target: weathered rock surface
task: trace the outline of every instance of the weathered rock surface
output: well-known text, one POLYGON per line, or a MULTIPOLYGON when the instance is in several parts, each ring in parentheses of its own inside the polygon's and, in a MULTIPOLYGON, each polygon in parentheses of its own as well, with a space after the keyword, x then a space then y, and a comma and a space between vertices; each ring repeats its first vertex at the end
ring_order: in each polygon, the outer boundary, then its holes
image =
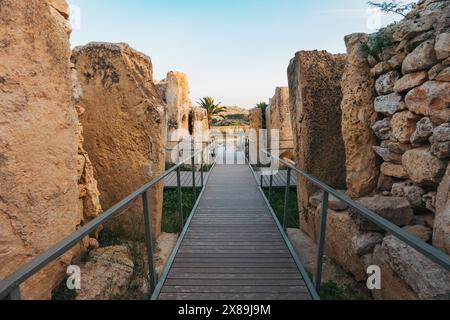
POLYGON ((432 155, 428 147, 423 147, 421 148, 413 149, 406 152, 403 156, 402 161, 403 165, 407 172, 411 180, 415 183, 419 185, 430 186, 436 186, 441 180, 445 171, 446 167, 445 162, 432 155))
POLYGON ((408 111, 403 111, 405 112, 400 112, 395 114, 392 118, 391 122, 390 122, 392 130, 392 137, 401 143, 409 143, 413 134, 416 130, 416 124, 420 118, 413 113, 408 111))
POLYGON ((397 183, 392 186, 391 194, 395 197, 404 197, 408 200, 412 207, 417 208, 424 207, 423 198, 425 194, 425 190, 422 188, 415 185, 410 181, 405 182, 397 183))
POLYGON ((421 72, 418 72, 407 74, 401 78, 395 83, 394 87, 394 91, 398 93, 401 93, 409 91, 409 90, 421 85, 422 84, 428 80, 428 73, 424 71, 419 71, 421 72))
POLYGON ((421 44, 412 52, 408 55, 403 62, 402 69, 402 73, 405 74, 418 71, 424 70, 429 68, 433 66, 437 63, 437 59, 436 54, 434 48, 435 44, 433 40, 427 40, 421 44))
POLYGON ((50 6, 57 10, 57 11, 67 19, 69 16, 69 6, 66 0, 47 0, 50 6))
POLYGON ((386 162, 391 162, 395 164, 401 164, 402 162, 402 157, 400 154, 392 152, 387 148, 380 147, 376 146, 373 147, 373 148, 376 153, 386 162))
POLYGON ((433 81, 429 81, 418 87, 412 90, 406 95, 405 101, 409 110, 417 114, 425 116, 430 116, 433 122, 439 123, 448 122, 450 121, 450 108, 448 108, 450 104, 450 83, 446 82, 433 81))
MULTIPOLYGON (((343 211, 347 209, 348 205, 340 200, 334 196, 330 194, 328 200, 328 205, 331 210, 338 211, 343 211)), ((314 195, 310 197, 309 202, 313 207, 317 207, 322 203, 323 197, 323 192, 319 192, 314 194, 314 195)))
POLYGON ((450 164, 447 168, 446 172, 437 190, 436 197, 436 201, 435 205, 436 209, 436 212, 439 216, 439 214, 443 213, 446 208, 447 203, 450 198, 450 164))
POLYGON ((398 42, 410 39, 416 36, 433 28, 433 24, 436 20, 426 16, 418 19, 409 19, 401 21, 396 27, 393 35, 393 39, 398 42))
MULTIPOLYGON (((311 174, 330 185, 338 189, 345 189, 345 154, 341 131, 341 112, 340 105, 342 97, 340 81, 345 64, 345 55, 333 55, 323 51, 302 51, 297 53, 290 63, 288 70, 291 114, 293 119, 292 124, 296 142, 295 160, 299 168, 311 174)), ((305 187, 298 189, 299 208, 304 208, 308 206, 309 197, 316 191, 316 187, 300 176, 298 183, 305 187)))
POLYGON ((439 126, 434 129, 431 137, 430 140, 431 143, 445 142, 450 141, 450 124, 448 123, 446 123, 439 126))
POLYGON ((383 96, 378 96, 375 100, 374 104, 376 113, 377 112, 382 113, 388 116, 394 114, 399 111, 405 110, 406 108, 405 104, 402 100, 402 96, 396 93, 391 93, 391 94, 383 96))
POLYGON ((346 154, 347 184, 348 194, 353 197, 358 197, 368 194, 376 188, 379 172, 376 162, 376 156, 372 149, 376 142, 376 138, 371 128, 375 124, 377 117, 373 107, 375 97, 374 84, 375 79, 370 75, 370 67, 367 61, 367 53, 364 49, 363 43, 367 43, 368 37, 366 34, 354 34, 346 37, 347 54, 347 62, 342 79, 342 88, 343 98, 341 106, 342 110, 342 131, 346 154))
POLYGON ((376 136, 380 139, 383 140, 388 140, 391 136, 392 132, 391 127, 391 118, 384 118, 384 119, 377 121, 371 128, 376 136))
POLYGON ((399 164, 395 164, 387 162, 384 162, 381 166, 381 173, 385 175, 390 177, 394 177, 400 179, 406 179, 409 177, 408 174, 403 166, 399 164))
POLYGON ((414 147, 420 146, 422 144, 428 142, 428 140, 433 133, 435 126, 432 122, 430 118, 426 117, 425 117, 418 121, 416 127, 416 131, 412 134, 411 138, 411 142, 414 147))
POLYGON ((364 256, 364 255, 372 253, 376 245, 380 244, 383 240, 383 235, 379 233, 373 232, 368 232, 363 234, 355 235, 352 239, 352 246, 355 253, 360 256, 364 256))
POLYGON ((326 247, 325 251, 326 255, 335 261, 346 271, 354 275, 357 281, 365 280, 366 278, 364 260, 356 253, 359 249, 360 253, 366 250, 370 245, 354 248, 353 243, 353 238, 361 236, 357 227, 348 213, 349 212, 336 212, 329 210, 328 215, 326 241, 326 247))
MULTIPOLYGON (((391 222, 399 226, 405 226, 410 224, 413 219, 413 211, 408 201, 402 197, 386 197, 377 195, 373 197, 361 198, 359 201, 362 205, 391 222)), ((377 225, 362 217, 351 209, 350 211, 353 218, 361 231, 379 231, 380 229, 377 225)))
POLYGON ((78 207, 82 224, 84 224, 97 217, 102 212, 102 208, 100 202, 100 195, 98 189, 98 183, 94 176, 94 168, 87 152, 83 146, 84 142, 83 131, 81 124, 79 124, 78 131, 78 140, 79 138, 77 166, 78 177, 79 203, 78 207))
POLYGON ((279 141, 275 142, 271 142, 270 146, 276 148, 280 148, 280 157, 283 158, 285 157, 293 160, 293 155, 291 150, 294 148, 292 124, 291 119, 289 99, 289 88, 285 87, 276 87, 275 94, 270 100, 269 109, 270 115, 269 119, 270 123, 268 127, 269 130, 279 130, 279 141), (277 143, 279 145, 275 147, 273 143, 277 143))
POLYGON ((394 153, 396 153, 402 155, 407 151, 411 149, 413 149, 412 148, 411 144, 407 143, 401 143, 393 141, 387 140, 383 141, 382 140, 381 147, 386 148, 390 151, 394 153))
POLYGON ((81 290, 77 290, 77 300, 110 300, 124 295, 128 289, 133 274, 134 266, 129 250, 126 246, 115 246, 98 249, 93 251, 89 254, 89 260, 85 265, 81 266, 81 273, 82 277, 81 290))
POLYGON ((436 218, 434 224, 433 245, 439 248, 448 254, 450 254, 450 164, 447 169, 444 177, 438 188, 436 196, 436 201, 435 205, 436 209, 436 218))
POLYGON ((189 115, 192 103, 189 97, 190 91, 187 75, 181 72, 171 71, 167 74, 167 78, 158 84, 160 94, 166 103, 167 135, 168 145, 170 149, 181 139, 189 135, 189 115))
POLYGON ((375 248, 373 259, 373 263, 381 267, 382 273, 382 289, 373 292, 377 299, 393 299, 397 300, 408 299, 415 299, 430 300, 441 299, 446 300, 450 299, 450 274, 427 258, 416 251, 393 236, 388 236, 384 240, 382 245, 375 248))
MULTIPOLYGON (((81 117, 85 135, 85 147, 93 163, 100 193, 102 207, 106 210, 164 171, 164 141, 165 124, 164 103, 161 99, 153 82, 152 66, 150 58, 132 49, 125 44, 91 43, 86 46, 76 48, 73 52, 72 61, 76 66, 80 83, 84 93, 80 102, 86 111, 81 117)), ((114 222, 128 232, 143 232, 143 224, 141 204, 136 204, 114 222)), ((163 185, 159 184, 149 192, 149 200, 152 205, 153 234, 156 238, 160 232, 161 225, 163 185)))
POLYGON ((431 152, 432 154, 440 159, 446 159, 450 157, 450 141, 446 141, 448 142, 442 142, 434 143, 431 147, 431 152))
POLYGON ((196 141, 201 142, 208 141, 209 125, 206 109, 198 107, 191 108, 190 117, 191 121, 189 130, 194 136, 196 141))
MULTIPOLYGON (((78 123, 75 107, 72 101, 72 85, 69 61, 70 47, 67 31, 60 23, 67 20, 45 1, 37 0, 24 1, 4 0, 0 5, 0 192, 0 280, 5 277, 76 230, 84 218, 77 210, 78 202, 77 173, 78 139, 77 135, 78 123)), ((78 247, 45 268, 21 287, 23 299, 49 299, 52 290, 65 276, 66 268, 78 247)))
POLYGON ((432 230, 429 228, 422 225, 415 225, 413 226, 407 226, 403 228, 406 231, 410 234, 420 239, 425 242, 426 242, 430 241, 432 234, 432 230))
MULTIPOLYGON (((357 282, 353 276, 344 270, 330 257, 324 256, 322 275, 322 279, 323 283, 331 281, 341 286, 345 286, 349 287, 364 299, 370 299, 370 294, 365 286, 361 283, 357 282)), ((301 230, 297 229, 287 229, 288 235, 291 242, 307 272, 314 275, 316 270, 317 248, 317 244, 301 230)))
MULTIPOLYGON (((255 141, 252 143, 250 143, 250 163, 255 164, 259 161, 260 157, 260 133, 262 136, 263 132, 261 131, 263 128, 263 116, 261 108, 254 108, 249 110, 250 136, 251 141, 255 141)), ((294 139, 295 142, 295 136, 294 139)))
POLYGON ((448 254, 450 254, 450 206, 448 203, 446 209, 440 214, 436 216, 434 224, 433 242, 433 246, 438 248, 448 254))
POLYGON ((436 41, 435 47, 436 55, 437 59, 442 60, 448 58, 450 55, 450 32, 445 32, 447 33, 442 33, 437 36, 436 41))
POLYGON ((443 81, 450 82, 450 67, 444 69, 437 75, 436 80, 439 81, 443 81))
POLYGON ((431 68, 428 72, 428 76, 429 80, 435 80, 436 78, 439 74, 445 67, 446 66, 442 63, 438 63, 438 64, 431 68))
POLYGON ((400 74, 396 71, 392 71, 382 75, 376 80, 375 84, 375 88, 378 94, 381 95, 386 95, 391 94, 394 90, 394 86, 397 81, 400 77, 400 74))

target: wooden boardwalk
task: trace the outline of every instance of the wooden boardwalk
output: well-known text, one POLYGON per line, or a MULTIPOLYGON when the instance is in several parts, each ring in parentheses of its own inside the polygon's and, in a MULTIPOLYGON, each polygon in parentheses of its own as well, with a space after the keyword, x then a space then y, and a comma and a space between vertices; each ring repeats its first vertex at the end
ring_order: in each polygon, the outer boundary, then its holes
POLYGON ((205 190, 178 248, 174 253, 175 257, 161 280, 154 297, 164 300, 309 300, 311 297, 295 261, 282 234, 257 185, 249 165, 217 165, 213 170, 206 185, 205 190))
MULTIPOLYGON (((279 170, 278 173, 273 175, 273 187, 276 188, 286 187, 287 181, 287 170, 279 170)), ((292 171, 294 172, 291 172, 291 179, 290 183, 291 187, 296 187, 297 185, 297 179, 296 172, 292 171)), ((270 186, 270 176, 264 174, 263 179, 263 187, 265 188, 270 186)), ((255 176, 258 182, 259 185, 260 183, 261 175, 261 171, 255 171, 255 176)))
MULTIPOLYGON (((182 188, 190 188, 193 186, 192 179, 192 172, 190 171, 181 171, 181 184, 182 188)), ((177 186, 177 174, 176 172, 172 172, 172 173, 164 178, 164 187, 167 188, 176 188, 177 186)), ((196 185, 197 187, 201 187, 201 174, 200 172, 196 172, 196 185)), ((204 181, 206 181, 208 173, 209 172, 204 172, 204 181)))

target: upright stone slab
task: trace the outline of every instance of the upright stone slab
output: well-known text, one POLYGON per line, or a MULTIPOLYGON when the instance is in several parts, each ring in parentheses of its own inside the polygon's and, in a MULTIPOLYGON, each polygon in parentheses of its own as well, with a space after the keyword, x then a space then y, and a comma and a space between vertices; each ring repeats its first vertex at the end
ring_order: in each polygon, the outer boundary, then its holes
MULTIPOLYGON (((345 154, 341 131, 341 112, 340 105, 342 97, 340 85, 341 76, 345 65, 345 55, 333 55, 323 51, 301 51, 291 60, 288 70, 290 101, 290 109, 292 117, 292 127, 296 143, 295 158, 298 168, 305 171, 337 189, 345 189, 345 154)), ((297 185, 302 186, 298 191, 299 207, 302 212, 301 217, 305 216, 305 211, 308 205, 309 198, 317 189, 303 178, 299 176, 297 185)))
POLYGON ((347 62, 342 79, 342 90, 343 98, 341 107, 342 109, 342 132, 346 151, 347 185, 348 194, 352 197, 360 197, 368 194, 376 188, 379 171, 376 161, 376 155, 371 147, 376 145, 377 140, 371 128, 375 123, 377 119, 377 115, 374 109, 374 100, 376 96, 374 85, 376 80, 370 75, 370 68, 367 57, 367 53, 364 49, 363 44, 367 42, 368 38, 367 34, 352 34, 345 38, 347 49, 347 62))
POLYGON ((180 72, 172 71, 167 74, 167 78, 157 85, 161 96, 166 101, 167 132, 167 138, 170 146, 173 146, 177 140, 178 141, 188 135, 189 131, 190 121, 189 122, 190 111, 192 104, 189 96, 190 92, 188 79, 186 74, 180 72), (173 134, 177 132, 180 134, 173 134))
MULTIPOLYGON (((77 132, 78 122, 72 98, 72 87, 69 62, 70 56, 67 21, 58 11, 41 0, 18 1, 14 0, 3 0, 0 4, 0 187, 0 279, 4 278, 73 232, 82 222, 83 216, 77 211, 78 197, 77 183, 78 179, 77 166, 78 142, 77 132)), ((52 290, 63 278, 74 252, 70 252, 41 271, 22 286, 22 299, 49 299, 52 290)))
POLYGON ((274 148, 279 148, 280 159, 285 157, 293 160, 293 151, 294 147, 292 127, 289 100, 289 88, 285 87, 277 87, 275 91, 274 97, 270 99, 270 104, 269 111, 270 115, 269 120, 270 124, 269 126, 271 130, 279 130, 279 141, 275 144, 272 140, 270 145, 274 148))
POLYGON ((254 108, 249 110, 249 115, 250 129, 253 133, 254 137, 257 141, 256 142, 256 149, 257 155, 255 155, 255 160, 259 159, 260 157, 259 153, 260 153, 259 148, 260 144, 259 143, 259 136, 260 132, 263 128, 263 114, 261 109, 259 108, 254 108))
MULTIPOLYGON (((79 104, 86 110, 80 118, 84 128, 85 146, 93 163, 101 196, 101 205, 106 210, 164 171, 164 138, 165 125, 164 104, 153 81, 152 63, 149 57, 132 49, 127 44, 91 43, 85 46, 74 48, 72 60, 76 67, 83 94, 79 104)), ((153 237, 157 237, 161 230, 163 185, 161 183, 149 191, 152 214, 153 237)), ((120 217, 120 227, 129 232, 142 232, 143 219, 141 202, 139 201, 120 217)))

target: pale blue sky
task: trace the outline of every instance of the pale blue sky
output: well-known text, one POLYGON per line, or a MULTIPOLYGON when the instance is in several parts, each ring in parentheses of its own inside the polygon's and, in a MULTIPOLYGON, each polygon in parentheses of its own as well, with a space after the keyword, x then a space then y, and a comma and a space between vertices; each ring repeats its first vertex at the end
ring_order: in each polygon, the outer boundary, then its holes
MULTIPOLYGON (((330 0, 326 1, 310 0, 69 0, 70 4, 75 6, 74 12, 80 12, 80 16, 75 16, 73 21, 80 24, 74 28, 71 38, 72 45, 81 45, 92 41, 125 42, 150 56, 154 66, 154 77, 158 80, 164 78, 167 72, 173 70, 184 72, 188 74, 193 102, 206 95, 212 96, 226 105, 237 105, 248 108, 260 101, 267 101, 274 93, 275 86, 287 86, 286 68, 296 51, 303 50, 325 49, 333 53, 345 52, 344 36, 354 32, 374 32, 367 25, 377 21, 376 17, 367 12, 367 0, 330 0)), ((392 19, 382 16, 381 25, 386 25, 392 19)))

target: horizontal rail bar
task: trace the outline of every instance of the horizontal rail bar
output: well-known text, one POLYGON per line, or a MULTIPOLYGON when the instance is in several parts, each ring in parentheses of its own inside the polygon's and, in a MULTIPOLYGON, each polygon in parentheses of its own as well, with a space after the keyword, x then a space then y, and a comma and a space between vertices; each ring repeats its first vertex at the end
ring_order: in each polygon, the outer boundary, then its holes
POLYGON ((421 240, 411 235, 407 232, 384 218, 368 209, 361 204, 354 201, 347 196, 331 187, 314 177, 297 168, 297 167, 286 161, 274 156, 265 150, 261 150, 270 157, 275 159, 286 165, 322 190, 327 192, 359 212, 364 217, 386 231, 387 231, 425 256, 448 271, 450 271, 450 257, 443 252, 421 240))
MULTIPOLYGON (((173 167, 160 176, 154 179, 141 187, 121 201, 103 213, 98 217, 88 223, 43 253, 32 260, 4 279, 0 281, 0 300, 5 298, 12 291, 21 284, 42 269, 51 262, 62 255, 99 227, 123 211, 132 203, 151 188, 160 182, 166 177, 176 170, 186 162, 191 160, 192 156, 190 156, 173 167)), ((202 150, 193 155, 194 158, 204 150, 202 150)))

